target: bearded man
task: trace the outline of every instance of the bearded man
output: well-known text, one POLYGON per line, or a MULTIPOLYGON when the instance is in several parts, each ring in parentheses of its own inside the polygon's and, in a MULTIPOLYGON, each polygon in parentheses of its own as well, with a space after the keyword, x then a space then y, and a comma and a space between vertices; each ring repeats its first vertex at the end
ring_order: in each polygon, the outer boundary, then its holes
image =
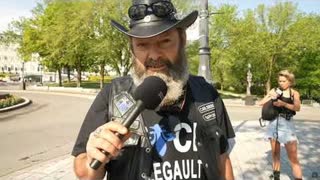
MULTIPOLYGON (((199 12, 195 11, 181 19, 176 19, 176 11, 170 0, 133 0, 132 5, 127 12, 130 18, 129 30, 115 21, 111 21, 111 25, 128 36, 132 53, 132 61, 133 65, 129 76, 117 78, 112 83, 105 86, 97 96, 86 116, 71 155, 75 156, 74 165, 74 171, 79 179, 101 179, 105 178, 113 180, 162 179, 195 179, 199 180, 220 179, 233 179, 232 167, 227 155, 228 145, 228 138, 234 137, 234 132, 224 105, 215 88, 201 77, 194 76, 189 74, 185 50, 186 42, 186 30, 197 18, 199 12), (147 77, 158 77, 164 81, 167 87, 167 92, 158 107, 152 110, 147 109, 142 112, 131 126, 127 128, 121 123, 124 116, 117 106, 117 98, 124 93, 132 94, 147 77), (93 168, 91 163, 96 159, 100 166, 93 168)), ((130 101, 130 97, 126 100, 130 101)))

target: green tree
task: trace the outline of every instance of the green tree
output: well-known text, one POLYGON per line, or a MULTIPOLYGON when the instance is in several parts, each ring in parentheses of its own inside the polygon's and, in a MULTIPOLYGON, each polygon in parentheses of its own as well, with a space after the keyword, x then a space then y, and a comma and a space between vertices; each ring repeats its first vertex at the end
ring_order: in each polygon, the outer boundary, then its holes
POLYGON ((227 79, 230 79, 231 67, 235 57, 231 55, 232 48, 232 44, 234 33, 234 29, 236 21, 236 17, 237 7, 229 5, 223 5, 219 9, 211 8, 213 12, 223 12, 220 14, 213 14, 210 18, 210 35, 209 33, 211 52, 211 67, 213 76, 215 81, 217 81, 220 86, 221 90, 223 90, 227 83, 227 79))
POLYGON ((275 79, 275 75, 279 70, 284 68, 283 64, 287 65, 291 64, 292 59, 291 59, 286 56, 290 50, 289 44, 292 39, 288 39, 288 34, 289 28, 295 21, 298 15, 297 6, 290 2, 285 2, 283 3, 278 3, 275 5, 267 8, 263 5, 258 6, 256 10, 258 17, 258 22, 260 25, 259 31, 264 35, 260 37, 265 38, 266 48, 268 50, 268 54, 264 60, 259 62, 267 68, 260 69, 266 74, 265 84, 266 91, 270 91, 272 79, 275 79))
POLYGON ((103 86, 105 71, 105 66, 107 65, 113 68, 119 75, 123 75, 127 74, 130 68, 131 64, 129 56, 130 52, 128 45, 127 37, 126 37, 110 25, 111 18, 112 19, 123 24, 128 20, 124 14, 125 14, 124 10, 128 8, 129 4, 129 1, 113 1, 111 2, 103 0, 99 0, 94 2, 93 11, 93 23, 91 27, 92 35, 90 41, 90 51, 95 60, 94 63, 95 69, 98 69, 100 73, 100 85, 101 89, 103 86), (116 12, 115 9, 121 10, 116 12))
POLYGON ((290 27, 289 39, 295 40, 291 42, 291 55, 296 65, 293 69, 296 75, 297 81, 296 83, 298 88, 302 91, 302 96, 310 99, 315 97, 319 98, 320 96, 319 89, 320 91, 320 69, 319 71, 320 63, 320 16, 314 14, 306 15, 306 14, 299 17, 295 23, 290 27))

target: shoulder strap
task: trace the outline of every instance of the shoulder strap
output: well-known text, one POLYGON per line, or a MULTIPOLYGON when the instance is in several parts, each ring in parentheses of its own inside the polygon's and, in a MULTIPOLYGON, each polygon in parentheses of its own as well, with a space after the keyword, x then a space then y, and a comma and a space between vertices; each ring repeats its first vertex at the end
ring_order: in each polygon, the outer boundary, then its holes
POLYGON ((293 101, 294 99, 294 91, 291 90, 291 88, 289 88, 290 97, 293 101))

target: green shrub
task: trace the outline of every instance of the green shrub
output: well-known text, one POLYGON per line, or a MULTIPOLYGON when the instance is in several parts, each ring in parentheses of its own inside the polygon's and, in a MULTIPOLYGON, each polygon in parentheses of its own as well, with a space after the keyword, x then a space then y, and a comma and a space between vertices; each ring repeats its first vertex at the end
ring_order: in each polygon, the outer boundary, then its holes
POLYGON ((24 99, 21 98, 16 96, 10 95, 8 95, 10 96, 5 99, 1 99, 0 102, 0 109, 3 108, 9 107, 20 103, 24 102, 24 99))
MULTIPOLYGON (((99 89, 100 87, 100 78, 96 78, 99 76, 95 76, 95 78, 90 78, 94 76, 90 76, 88 81, 82 81, 81 83, 81 87, 84 88, 99 89)), ((66 81, 64 82, 63 83, 63 87, 77 87, 77 82, 75 81, 68 82, 66 81)), ((113 78, 109 76, 106 76, 104 79, 104 84, 110 83, 113 78)), ((58 84, 56 83, 50 83, 52 84, 47 84, 48 86, 53 87, 58 87, 58 84)))
MULTIPOLYGON (((101 76, 89 76, 88 79, 89 81, 94 82, 100 82, 101 78, 101 76)), ((105 76, 104 79, 104 83, 110 83, 113 78, 114 77, 109 76, 105 76)))

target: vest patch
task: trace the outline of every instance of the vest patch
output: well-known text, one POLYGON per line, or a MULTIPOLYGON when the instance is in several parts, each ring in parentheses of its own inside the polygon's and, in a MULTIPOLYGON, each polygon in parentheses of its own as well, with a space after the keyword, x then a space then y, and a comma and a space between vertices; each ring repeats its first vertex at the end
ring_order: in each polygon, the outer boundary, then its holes
POLYGON ((214 111, 212 112, 207 113, 202 116, 205 121, 211 121, 216 119, 216 115, 214 111))
POLYGON ((205 121, 209 121, 216 120, 216 116, 215 107, 213 102, 210 102, 199 106, 198 109, 200 113, 202 116, 202 117, 205 121))
POLYGON ((215 110, 215 107, 213 102, 209 102, 209 103, 204 104, 198 107, 198 109, 201 114, 207 112, 211 110, 215 110))

